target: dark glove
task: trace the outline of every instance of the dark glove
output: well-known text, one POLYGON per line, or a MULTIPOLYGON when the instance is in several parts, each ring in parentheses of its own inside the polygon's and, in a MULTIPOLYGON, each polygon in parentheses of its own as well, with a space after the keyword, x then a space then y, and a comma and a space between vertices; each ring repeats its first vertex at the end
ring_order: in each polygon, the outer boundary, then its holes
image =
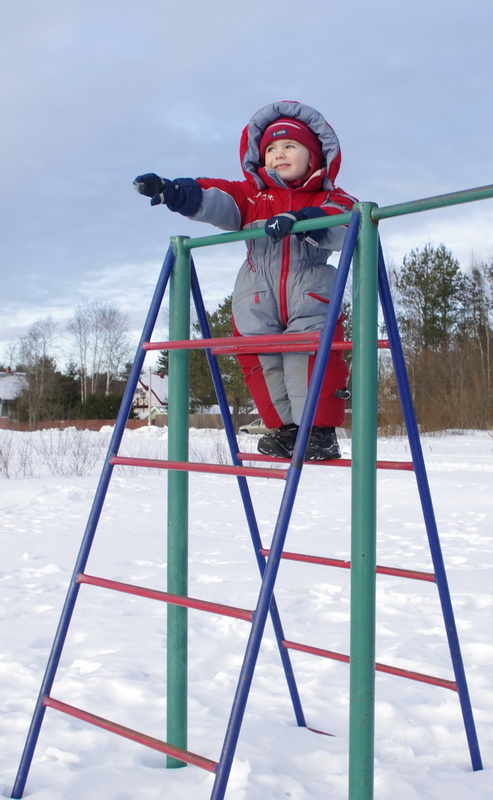
POLYGON ((175 211, 187 216, 193 216, 199 209, 202 198, 202 190, 198 182, 190 178, 181 178, 173 180, 164 179, 152 173, 137 176, 133 183, 135 189, 140 193, 151 198, 151 206, 165 204, 171 211, 175 211))
POLYGON ((133 185, 136 191, 148 197, 152 198, 160 194, 171 181, 164 179, 153 173, 146 174, 137 176, 133 182, 133 185))
MULTIPOLYGON (((274 242, 278 242, 290 234, 293 224, 297 221, 319 217, 325 217, 326 215, 322 209, 317 207, 307 207, 297 211, 286 212, 274 216, 267 220, 264 227, 265 232, 274 242)), ((325 234, 325 229, 306 232, 301 232, 296 234, 297 238, 303 241, 307 241, 315 246, 319 244, 325 234)))
POLYGON ((275 242, 278 242, 290 234, 293 224, 301 218, 298 216, 299 212, 286 212, 273 216, 267 220, 264 226, 265 233, 275 242))

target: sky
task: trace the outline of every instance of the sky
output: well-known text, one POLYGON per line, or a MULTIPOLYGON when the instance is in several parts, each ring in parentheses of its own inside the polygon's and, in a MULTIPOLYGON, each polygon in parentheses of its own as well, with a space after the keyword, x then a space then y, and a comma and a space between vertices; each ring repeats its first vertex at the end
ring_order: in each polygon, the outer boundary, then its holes
MULTIPOLYGON (((159 207, 153 208, 131 187, 135 175, 153 171, 165 177, 202 176, 241 179, 238 151, 240 132, 255 111, 274 100, 295 99, 317 108, 335 128, 341 142, 343 160, 337 183, 352 195, 382 206, 491 184, 493 171, 491 90, 493 6, 489 0, 472 0, 468 3, 420 0, 408 5, 385 0, 350 0, 340 5, 327 0, 265 4, 264 0, 238 5, 226 0, 167 2, 160 0, 51 0, 47 5, 34 0, 4 0, 0 9, 0 157, 3 190, 0 195, 0 363, 7 367, 12 348, 36 321, 52 317, 59 325, 59 343, 63 352, 64 325, 77 306, 94 301, 116 305, 126 315, 137 343, 166 250, 173 235, 203 236, 217 231, 159 207)), ((473 261, 493 259, 493 199, 382 222, 379 227, 387 262, 397 267, 412 249, 444 243, 467 270, 473 261)), ((211 311, 232 291, 235 276, 243 258, 244 243, 198 250, 195 259, 204 298, 211 311)))

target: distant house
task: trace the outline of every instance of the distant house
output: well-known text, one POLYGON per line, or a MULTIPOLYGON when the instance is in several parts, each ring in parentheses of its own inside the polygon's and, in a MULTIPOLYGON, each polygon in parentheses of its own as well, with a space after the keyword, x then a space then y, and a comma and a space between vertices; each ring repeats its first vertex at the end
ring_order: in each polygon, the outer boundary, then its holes
POLYGON ((151 375, 143 373, 139 379, 134 394, 132 405, 133 409, 139 418, 144 419, 148 418, 149 414, 149 405, 151 408, 151 419, 158 415, 167 413, 168 387, 168 376, 151 375))
POLYGON ((9 406, 22 394, 24 390, 28 388, 28 384, 25 373, 14 372, 9 371, 0 371, 0 417, 8 415, 9 406))

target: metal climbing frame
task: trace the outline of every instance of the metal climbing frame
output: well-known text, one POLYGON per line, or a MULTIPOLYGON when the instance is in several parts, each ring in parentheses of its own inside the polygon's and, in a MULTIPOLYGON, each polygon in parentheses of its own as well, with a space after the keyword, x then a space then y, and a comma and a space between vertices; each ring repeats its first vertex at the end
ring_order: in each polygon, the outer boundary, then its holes
MULTIPOLYGON (((195 239, 174 238, 160 274, 131 371, 65 601, 11 796, 22 798, 46 710, 48 706, 167 754, 169 768, 191 763, 216 774, 211 800, 223 800, 267 617, 271 617, 298 726, 306 725, 288 651, 293 648, 350 662, 350 721, 349 800, 369 800, 373 795, 374 721, 374 677, 376 669, 444 686, 458 692, 473 770, 482 769, 482 764, 433 509, 405 365, 377 229, 379 219, 493 197, 493 185, 383 208, 371 203, 359 203, 353 213, 296 223, 293 232, 345 224, 349 225, 324 330, 319 334, 212 340, 190 250, 212 244, 256 238, 263 235, 262 229, 195 239), (80 587, 87 584, 152 598, 168 604, 168 710, 166 743, 66 704, 50 696, 80 587), (302 469, 303 456, 314 415, 326 362, 333 346, 333 334, 352 258, 353 262, 353 378, 352 539, 350 563, 284 552, 284 545, 302 469), (240 453, 215 355, 249 348, 254 352, 285 349, 317 349, 317 356, 293 457, 286 470, 243 466, 245 461, 263 459, 240 453), (236 475, 262 580, 257 606, 251 611, 187 597, 187 522, 189 470, 236 475), (115 465, 136 464, 168 470, 168 592, 158 592, 85 574, 85 569, 115 465), (219 762, 187 751, 186 710, 187 607, 224 614, 251 622, 251 630, 219 762), (446 681, 375 663, 375 585, 378 572, 437 582, 456 681, 446 681), (275 581, 282 558, 351 568, 351 657, 286 641, 274 596, 275 581), (414 468, 435 572, 416 573, 376 565, 376 467, 414 468), (169 348, 169 436, 167 461, 127 458, 118 454, 135 389, 148 350, 169 348), (232 457, 232 465, 188 464, 188 351, 195 346, 205 347, 232 457), (377 324, 378 294, 383 309, 413 461, 410 465, 376 462, 377 398, 377 324), (246 478, 251 475, 285 480, 285 488, 270 551, 263 549, 246 478), (168 281, 170 285, 170 342, 150 342, 168 281), (204 339, 190 342, 189 297, 191 291, 204 339)), ((349 462, 337 461, 332 466, 349 466, 349 462)))

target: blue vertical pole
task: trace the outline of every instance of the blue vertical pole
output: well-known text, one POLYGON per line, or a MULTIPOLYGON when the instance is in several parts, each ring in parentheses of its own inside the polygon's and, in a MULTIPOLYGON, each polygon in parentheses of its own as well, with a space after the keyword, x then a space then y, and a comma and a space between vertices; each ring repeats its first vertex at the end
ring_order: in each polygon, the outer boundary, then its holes
POLYGON ((151 338, 160 309, 163 297, 174 263, 174 256, 170 247, 166 255, 151 303, 115 425, 87 524, 51 651, 18 770, 11 797, 17 799, 22 797, 45 713, 44 699, 50 694, 56 674, 80 587, 76 577, 85 570, 113 470, 111 459, 118 451, 132 404, 133 397, 146 355, 143 345, 151 338))
POLYGON ((378 274, 380 298, 391 349, 400 399, 411 450, 418 489, 433 562, 435 575, 452 661, 473 769, 478 771, 483 768, 459 641, 438 531, 417 423, 414 411, 411 391, 406 370, 404 356, 393 305, 381 246, 379 243, 379 253, 378 274))
POLYGON ((356 211, 352 216, 342 250, 335 283, 328 312, 320 338, 319 345, 292 459, 286 478, 286 484, 259 595, 235 696, 210 800, 223 800, 246 706, 267 617, 271 604, 275 583, 303 465, 303 457, 309 430, 312 424, 341 306, 359 224, 359 215, 356 211))

